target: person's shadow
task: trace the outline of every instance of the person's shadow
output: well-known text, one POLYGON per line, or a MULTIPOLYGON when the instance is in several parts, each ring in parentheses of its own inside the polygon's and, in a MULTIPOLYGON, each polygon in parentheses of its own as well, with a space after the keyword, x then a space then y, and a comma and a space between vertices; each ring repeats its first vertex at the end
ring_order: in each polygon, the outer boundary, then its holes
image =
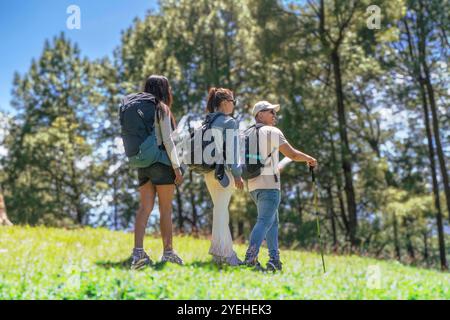
MULTIPOLYGON (((119 261, 100 261, 96 262, 96 265, 103 268, 108 269, 119 269, 130 270, 132 259, 130 256, 129 258, 119 261)), ((141 269, 151 268, 155 270, 162 270, 166 264, 166 262, 162 262, 158 261, 159 262, 154 262, 150 265, 146 267, 145 267, 141 269)))
MULTIPOLYGON (((211 261, 199 260, 195 260, 185 264, 182 266, 189 267, 200 268, 205 269, 209 271, 226 270, 234 267, 232 267, 225 265, 219 265, 211 261)), ((130 270, 131 263, 132 259, 130 256, 129 258, 119 261, 100 261, 96 262, 97 266, 107 269, 119 269, 130 270)), ((167 262, 163 262, 157 261, 159 262, 154 262, 150 265, 146 267, 142 268, 143 269, 150 268, 154 270, 162 270, 167 264, 167 262)))
POLYGON ((219 265, 213 262, 214 261, 195 260, 194 261, 184 264, 189 267, 200 268, 205 269, 210 271, 213 270, 223 270, 227 268, 227 266, 223 265, 219 265))

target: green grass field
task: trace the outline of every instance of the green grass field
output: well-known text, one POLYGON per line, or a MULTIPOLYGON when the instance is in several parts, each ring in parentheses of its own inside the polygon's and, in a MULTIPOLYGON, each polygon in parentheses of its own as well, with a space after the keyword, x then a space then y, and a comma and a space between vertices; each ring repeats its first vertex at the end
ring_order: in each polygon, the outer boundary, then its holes
MULTIPOLYGON (((280 251, 285 271, 276 274, 259 272, 242 267, 216 267, 208 254, 209 241, 186 237, 174 237, 175 250, 185 259, 185 266, 158 263, 141 271, 130 271, 128 261, 133 242, 132 234, 90 228, 74 230, 20 227, 0 227, 0 299, 450 299, 450 274, 404 266, 394 262, 382 261, 354 256, 326 256, 327 275, 322 272, 320 255, 301 251, 280 251)), ((161 242, 159 238, 145 237, 145 247, 151 250, 151 258, 156 262, 161 254, 161 242)), ((239 257, 243 257, 246 246, 236 246, 239 257)), ((264 264, 268 259, 265 247, 259 260, 264 264)))

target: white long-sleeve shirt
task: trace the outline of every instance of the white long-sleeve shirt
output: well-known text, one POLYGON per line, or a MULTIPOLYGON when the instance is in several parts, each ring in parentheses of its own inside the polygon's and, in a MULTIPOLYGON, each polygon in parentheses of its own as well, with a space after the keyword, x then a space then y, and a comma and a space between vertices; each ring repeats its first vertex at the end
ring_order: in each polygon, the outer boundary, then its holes
POLYGON ((171 162, 174 169, 178 168, 181 166, 176 147, 174 142, 172 138, 173 129, 171 123, 171 117, 170 113, 159 118, 159 122, 157 117, 155 114, 155 132, 158 145, 163 144, 167 152, 171 162))

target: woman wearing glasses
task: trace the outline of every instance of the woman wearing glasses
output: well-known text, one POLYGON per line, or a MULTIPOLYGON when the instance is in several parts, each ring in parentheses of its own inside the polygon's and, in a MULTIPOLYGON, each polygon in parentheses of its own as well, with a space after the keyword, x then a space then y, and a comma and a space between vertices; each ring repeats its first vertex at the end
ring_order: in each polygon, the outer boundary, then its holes
POLYGON ((248 180, 248 187, 251 197, 256 205, 258 214, 256 223, 250 235, 249 246, 246 253, 245 264, 260 270, 263 269, 258 260, 258 256, 262 242, 266 240, 270 259, 267 263, 267 270, 276 271, 282 271, 282 263, 280 259, 278 244, 278 228, 279 224, 278 209, 281 197, 280 186, 280 173, 278 169, 279 159, 279 152, 288 158, 298 162, 307 162, 310 167, 315 167, 317 164, 317 160, 310 156, 292 147, 285 137, 282 131, 276 127, 277 121, 276 113, 280 110, 280 105, 270 103, 267 101, 259 101, 253 106, 252 114, 257 124, 263 125, 259 130, 259 151, 262 158, 267 160, 261 170, 261 174, 253 178, 248 180))
MULTIPOLYGON (((234 161, 226 160, 224 165, 217 165, 217 169, 205 174, 205 181, 213 203, 213 222, 211 246, 209 252, 213 256, 213 260, 220 265, 222 263, 234 266, 242 264, 233 249, 232 239, 229 224, 229 213, 228 208, 231 197, 235 189, 243 190, 243 180, 241 177, 242 170, 239 164, 238 127, 236 120, 232 116, 234 109, 234 99, 232 90, 221 88, 210 88, 207 103, 207 120, 215 118, 211 125, 212 131, 218 130, 222 133, 224 146, 233 146, 233 152, 226 152, 226 155, 232 155, 234 161), (233 139, 233 141, 227 141, 227 139, 233 139)), ((216 143, 216 151, 222 152, 221 143, 216 143)))

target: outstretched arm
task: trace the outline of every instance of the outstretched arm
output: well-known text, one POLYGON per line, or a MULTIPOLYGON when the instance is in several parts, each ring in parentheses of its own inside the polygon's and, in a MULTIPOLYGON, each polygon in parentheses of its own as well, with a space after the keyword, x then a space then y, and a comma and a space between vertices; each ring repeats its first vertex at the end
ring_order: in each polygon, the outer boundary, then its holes
POLYGON ((307 162, 309 166, 315 167, 317 164, 317 160, 310 156, 294 148, 288 143, 283 143, 285 144, 280 145, 279 149, 282 154, 287 157, 295 161, 300 162, 307 162))

